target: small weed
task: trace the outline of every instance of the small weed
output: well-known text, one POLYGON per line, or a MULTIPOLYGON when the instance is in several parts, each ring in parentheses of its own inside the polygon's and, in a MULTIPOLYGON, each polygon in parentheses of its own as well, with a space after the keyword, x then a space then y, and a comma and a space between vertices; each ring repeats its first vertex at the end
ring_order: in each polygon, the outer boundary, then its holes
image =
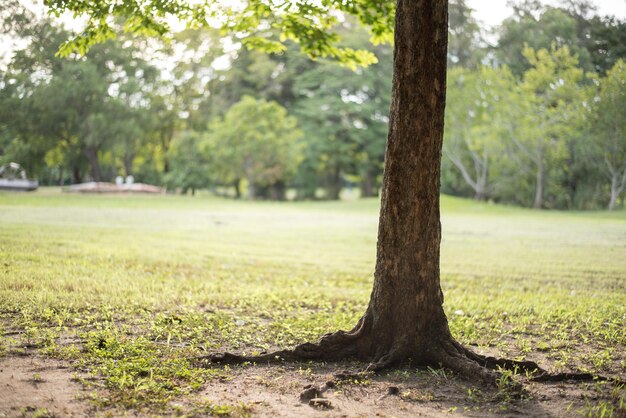
POLYGON ((416 389, 411 390, 406 390, 400 394, 400 398, 406 401, 417 402, 429 402, 434 400, 434 394, 430 391, 423 391, 416 389))
POLYGON ((608 401, 603 400, 598 402, 594 404, 587 400, 584 408, 580 412, 582 416, 592 418, 613 418, 615 414, 616 410, 615 406, 608 401))
POLYGON ((252 415, 253 408, 245 403, 241 403, 237 405, 218 405, 209 400, 202 400, 194 403, 189 415, 199 415, 204 416, 208 415, 217 416, 227 416, 248 417, 252 415))
POLYGON ((53 418, 54 416, 48 409, 44 408, 39 408, 28 407, 20 409, 20 417, 39 418, 53 418))
POLYGON ((448 379, 448 376, 445 369, 443 368, 435 369, 429 366, 428 365, 427 370, 432 376, 445 380, 448 379))
POLYGON ((610 349, 605 349, 594 353, 591 357, 591 361, 593 365, 596 370, 606 370, 610 365, 612 360, 611 351, 610 349))
POLYGON ((311 378, 313 374, 312 369, 310 368, 305 368, 299 367, 298 372, 299 375, 307 378, 311 378))
POLYGON ((477 388, 468 388, 467 393, 467 400, 470 402, 475 403, 480 402, 483 398, 483 394, 481 390, 477 388))
POLYGON ((514 378, 518 373, 517 367, 513 370, 509 370, 499 369, 500 377, 497 378, 496 382, 497 392, 496 399, 500 400, 504 405, 509 403, 523 395, 522 389, 520 385, 514 378))

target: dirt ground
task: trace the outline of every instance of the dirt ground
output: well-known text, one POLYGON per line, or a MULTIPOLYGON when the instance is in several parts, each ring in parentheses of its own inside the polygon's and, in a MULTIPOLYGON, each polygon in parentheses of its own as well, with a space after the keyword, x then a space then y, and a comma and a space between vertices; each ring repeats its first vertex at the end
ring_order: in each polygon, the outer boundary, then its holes
MULTIPOLYGON (((333 378, 333 374, 347 365, 334 364, 318 366, 299 365, 238 367, 228 370, 228 377, 208 383, 199 393, 173 401, 168 415, 177 410, 191 415, 206 416, 211 412, 242 416, 275 417, 501 417, 557 417, 580 416, 585 405, 599 398, 593 384, 560 383, 556 384, 526 384, 528 395, 521 399, 509 399, 500 391, 472 385, 458 379, 440 376, 428 372, 416 373, 414 369, 401 369, 360 381, 342 381, 333 378), (323 399, 313 401, 318 406, 309 406, 311 396, 323 399)), ((115 416, 153 416, 158 414, 109 410, 95 410, 89 401, 89 392, 75 381, 76 372, 69 364, 35 355, 22 356, 9 356, 0 359, 0 417, 38 417, 115 416)))
POLYGON ((0 417, 38 416, 49 416, 68 417, 89 416, 92 411, 86 398, 87 393, 80 384, 73 381, 73 371, 70 365, 54 360, 35 356, 28 356, 18 357, 13 356, 0 359, 0 417))

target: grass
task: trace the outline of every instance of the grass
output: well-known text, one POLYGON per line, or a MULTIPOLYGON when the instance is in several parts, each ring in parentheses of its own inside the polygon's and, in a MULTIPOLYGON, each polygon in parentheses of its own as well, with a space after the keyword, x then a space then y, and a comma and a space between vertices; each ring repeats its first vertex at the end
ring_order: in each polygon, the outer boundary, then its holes
MULTIPOLYGON (((373 280, 378 204, 376 200, 334 202, 250 203, 201 196, 194 198, 175 196, 86 196, 62 194, 58 189, 46 189, 32 194, 0 194, 0 334, 0 355, 34 348, 48 355, 69 359, 90 376, 77 378, 95 389, 94 399, 98 404, 173 413, 172 401, 197 390, 207 380, 225 376, 226 370, 195 368, 188 358, 213 350, 236 350, 251 353, 302 342, 338 328, 351 328, 365 308, 373 280)), ((626 365, 626 213, 539 212, 442 197, 442 284, 446 298, 445 306, 454 335, 463 342, 501 355, 537 359, 556 370, 582 369, 596 373, 625 376, 626 365)), ((245 411, 245 405, 193 405, 191 411, 245 411)), ((625 402, 623 394, 588 409, 620 410, 625 402)))

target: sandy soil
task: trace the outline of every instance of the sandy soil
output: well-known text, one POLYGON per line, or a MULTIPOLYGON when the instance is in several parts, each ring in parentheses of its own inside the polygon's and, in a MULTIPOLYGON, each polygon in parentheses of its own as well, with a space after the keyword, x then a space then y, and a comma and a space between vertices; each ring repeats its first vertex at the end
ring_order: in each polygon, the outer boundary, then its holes
MULTIPOLYGON (((585 405, 584 396, 591 400, 595 396, 591 385, 566 383, 527 385, 529 398, 502 403, 497 391, 476 387, 457 379, 415 374, 406 370, 400 370, 359 383, 337 381, 332 375, 348 365, 334 365, 319 366, 295 365, 237 367, 228 371, 229 379, 211 381, 199 393, 172 402, 171 407, 194 411, 202 404, 241 406, 233 415, 247 414, 260 417, 525 417, 557 417, 580 416, 579 411, 585 405), (314 407, 309 405, 309 399, 299 399, 308 386, 320 389, 319 396, 329 405, 314 407)), ((132 411, 128 412, 94 410, 88 399, 88 393, 81 384, 73 381, 74 369, 66 363, 34 355, 24 356, 9 356, 0 359, 0 417, 29 417, 44 411, 54 417, 141 415, 132 411)))
POLYGON ((474 394, 481 400, 472 400, 468 391, 477 388, 458 379, 445 379, 429 376, 418 376, 400 371, 383 376, 374 376, 365 384, 339 383, 333 388, 328 388, 326 382, 333 380, 333 373, 338 372, 337 364, 317 368, 309 372, 293 366, 258 366, 236 369, 229 372, 232 377, 226 381, 215 381, 208 384, 197 398, 221 405, 235 405, 243 403, 249 406, 252 416, 269 417, 447 417, 455 416, 472 417, 556 417, 581 416, 578 412, 584 405, 583 395, 593 396, 590 389, 584 386, 567 383, 555 384, 527 384, 529 398, 504 404, 496 391, 481 388, 481 394, 474 394), (308 401, 300 399, 300 395, 310 384, 323 392, 321 396, 329 401, 331 408, 318 408, 310 406, 308 401))
POLYGON ((30 416, 37 413, 42 414, 44 409, 48 411, 49 416, 67 417, 88 416, 92 411, 85 397, 87 393, 80 384, 72 381, 73 371, 69 366, 61 362, 36 356, 27 356, 19 357, 12 356, 0 358, 0 417, 7 417, 30 416))

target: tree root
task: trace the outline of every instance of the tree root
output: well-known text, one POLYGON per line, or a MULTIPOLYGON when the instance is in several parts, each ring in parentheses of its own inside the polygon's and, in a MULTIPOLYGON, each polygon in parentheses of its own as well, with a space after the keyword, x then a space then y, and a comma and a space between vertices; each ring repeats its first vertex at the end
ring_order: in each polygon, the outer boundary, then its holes
POLYGON ((541 367, 536 362, 530 361, 520 361, 509 359, 480 355, 462 346, 454 340, 454 344, 462 349, 467 357, 486 368, 494 370, 502 369, 517 372, 523 372, 527 373, 528 380, 534 382, 551 382, 574 381, 599 381, 608 382, 617 385, 625 384, 620 379, 587 373, 552 373, 541 367))
MULTIPOLYGON (((249 356, 225 352, 194 358, 202 362, 227 364, 256 363, 265 363, 272 364, 295 361, 308 361, 312 360, 331 361, 353 358, 370 361, 366 367, 359 371, 342 371, 335 374, 335 378, 341 380, 361 379, 369 375, 380 372, 412 359, 420 364, 447 368, 467 380, 472 381, 479 380, 491 386, 502 386, 502 370, 507 370, 515 373, 524 372, 529 382, 603 381, 618 385, 623 385, 622 380, 585 373, 551 373, 532 361, 521 361, 480 355, 460 344, 449 335, 436 343, 429 344, 424 353, 416 353, 410 350, 392 346, 382 353, 380 349, 372 356, 363 355, 364 339, 369 339, 362 319, 351 332, 340 331, 325 335, 316 343, 303 343, 293 348, 249 356)), ((514 391, 522 391, 522 384, 512 380, 505 383, 514 391)))

